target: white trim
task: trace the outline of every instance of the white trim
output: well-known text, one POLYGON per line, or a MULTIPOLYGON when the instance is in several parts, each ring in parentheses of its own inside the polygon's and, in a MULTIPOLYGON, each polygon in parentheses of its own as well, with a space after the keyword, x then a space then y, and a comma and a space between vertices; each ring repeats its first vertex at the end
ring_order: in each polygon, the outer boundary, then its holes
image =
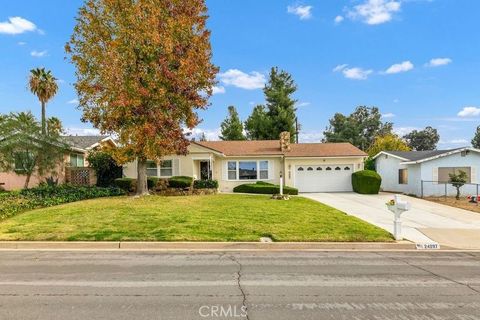
POLYGON ((111 137, 107 137, 97 142, 86 148, 87 151, 92 149, 98 146, 103 142, 110 141, 114 144, 115 148, 117 145, 117 144, 111 137))
POLYGON ((410 161, 410 160, 396 155, 392 154, 387 151, 382 151, 380 152, 373 157, 372 156, 372 160, 374 160, 378 157, 383 154, 399 159, 399 160, 410 161))
POLYGON ((292 160, 306 160, 325 159, 350 159, 367 158, 367 156, 362 156, 358 155, 360 156, 315 156, 299 157, 289 156, 285 156, 285 159, 292 160))
POLYGON ((460 153, 464 151, 471 151, 475 152, 480 153, 480 149, 478 149, 466 147, 466 148, 457 149, 447 152, 431 157, 415 161, 410 161, 402 162, 401 164, 407 165, 412 164, 416 164, 425 162, 441 158, 449 156, 455 154, 460 153))

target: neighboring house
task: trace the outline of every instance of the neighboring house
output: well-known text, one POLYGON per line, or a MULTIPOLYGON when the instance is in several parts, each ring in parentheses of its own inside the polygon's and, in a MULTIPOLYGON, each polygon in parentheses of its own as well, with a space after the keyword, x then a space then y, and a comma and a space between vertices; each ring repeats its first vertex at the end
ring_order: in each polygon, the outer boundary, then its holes
MULTIPOLYGON (((89 152, 103 145, 107 144, 112 146, 116 145, 113 139, 107 136, 65 136, 64 139, 66 143, 70 146, 69 151, 64 156, 64 163, 59 163, 56 172, 59 183, 65 183, 69 178, 69 169, 74 168, 84 168, 88 167, 88 163, 86 160, 89 152)), ((23 188, 26 176, 17 174, 14 172, 0 172, 0 183, 4 183, 3 188, 7 190, 14 190, 23 188)), ((39 183, 44 182, 47 177, 34 174, 31 178, 30 187, 37 186, 39 183)))
MULTIPOLYGON (((449 180, 449 174, 461 170, 466 171, 468 178, 468 183, 476 184, 480 179, 480 173, 477 166, 480 165, 480 150, 478 149, 464 147, 455 149, 445 150, 423 151, 412 151, 408 152, 398 151, 383 151, 374 156, 376 170, 382 178, 381 190, 422 196, 422 190, 424 196, 444 195, 446 189, 448 195, 455 195, 455 189, 450 185, 445 185, 449 180)), ((464 193, 472 194, 476 192, 476 185, 465 185, 462 189, 464 193)))
MULTIPOLYGON (((309 143, 291 144, 289 133, 283 133, 280 140, 258 141, 220 141, 192 142, 188 148, 188 154, 184 156, 168 156, 158 163, 154 161, 148 161, 147 175, 162 178, 181 175, 190 176, 196 179, 216 179, 219 183, 219 190, 223 192, 231 192, 235 186, 242 184, 263 181, 279 185, 282 174, 285 185, 298 188, 300 192, 331 192, 352 191, 351 174, 356 171, 363 170, 363 165, 366 154, 349 143, 309 143)), ((124 176, 133 178, 137 176, 136 161, 124 166, 124 176)))

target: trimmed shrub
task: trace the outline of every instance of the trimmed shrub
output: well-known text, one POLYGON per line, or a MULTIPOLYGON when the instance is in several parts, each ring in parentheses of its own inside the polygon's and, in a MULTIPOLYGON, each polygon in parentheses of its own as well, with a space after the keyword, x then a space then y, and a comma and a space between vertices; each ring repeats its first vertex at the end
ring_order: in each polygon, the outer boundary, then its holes
POLYGON ((380 175, 374 171, 370 170, 364 170, 362 171, 358 171, 352 174, 352 185, 354 191, 360 194, 378 194, 380 189, 381 182, 382 180, 380 175))
POLYGON ((125 195, 124 191, 118 188, 111 187, 107 188, 102 188, 94 186, 82 186, 62 185, 54 186, 42 185, 36 188, 28 189, 20 191, 5 193, 0 194, 0 220, 10 217, 22 212, 39 208, 48 207, 66 203, 95 198, 115 196, 125 195))
POLYGON ((128 178, 118 178, 114 180, 115 186, 127 192, 133 192, 135 188, 136 183, 136 179, 128 178))
MULTIPOLYGON (((119 179, 115 179, 115 186, 127 192, 133 192, 136 190, 136 186, 137 180, 132 178, 117 178, 119 179)), ((155 177, 147 177, 147 186, 149 190, 150 190, 154 189, 157 185, 159 180, 159 178, 155 177)))
POLYGON ((191 187, 193 182, 193 178, 192 177, 184 176, 173 176, 175 177, 171 177, 168 181, 168 184, 170 188, 187 188, 191 187))
MULTIPOLYGON (((258 182, 254 184, 246 184, 240 185, 234 188, 233 192, 237 193, 241 193, 264 194, 280 194, 280 186, 267 183, 263 182, 258 182)), ((286 186, 284 186, 283 189, 284 194, 294 195, 298 195, 298 189, 286 186)))
POLYGON ((104 151, 94 151, 88 154, 87 160, 90 167, 94 169, 96 174, 97 180, 97 186, 102 187, 112 186, 115 185, 115 179, 122 177, 122 167, 118 165, 110 154, 104 151))
POLYGON ((160 178, 154 177, 148 177, 147 180, 147 186, 149 190, 153 190, 157 186, 159 179, 160 178))
POLYGON ((194 189, 217 189, 218 187, 218 181, 216 180, 195 180, 193 185, 194 189))

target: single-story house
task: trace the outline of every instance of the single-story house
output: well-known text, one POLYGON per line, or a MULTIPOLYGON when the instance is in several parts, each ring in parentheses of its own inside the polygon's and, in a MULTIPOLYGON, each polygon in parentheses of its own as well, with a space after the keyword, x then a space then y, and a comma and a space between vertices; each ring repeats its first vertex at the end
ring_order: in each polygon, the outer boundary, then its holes
MULTIPOLYGON (((352 191, 351 174, 356 171, 363 170, 364 162, 367 154, 349 143, 290 143, 290 137, 289 133, 283 133, 279 140, 255 141, 206 141, 192 142, 188 148, 188 154, 184 156, 173 155, 166 157, 159 162, 149 161, 147 167, 147 175, 152 177, 167 178, 180 175, 193 177, 195 179, 218 179, 220 192, 231 192, 234 187, 242 184, 263 181, 279 185, 281 175, 284 179, 284 185, 298 188, 300 192, 333 192, 352 191)), ((124 177, 135 178, 137 174, 136 161, 123 166, 124 177)))
POLYGON ((376 170, 382 178, 381 190, 386 191, 397 192, 419 196, 427 196, 444 195, 446 189, 448 195, 455 195, 455 188, 448 184, 450 173, 459 172, 461 169, 467 173, 467 182, 472 184, 461 187, 464 193, 475 194, 476 190, 476 184, 480 179, 480 174, 478 167, 480 164, 480 150, 467 147, 445 150, 421 151, 411 151, 407 152, 399 151, 383 151, 374 156, 376 170))
MULTIPOLYGON (((64 156, 64 162, 59 164, 55 171, 60 184, 68 181, 69 177, 68 172, 70 168, 87 168, 88 166, 87 157, 89 152, 107 144, 107 145, 116 146, 115 142, 110 136, 65 136, 63 139, 69 147, 68 151, 64 156)), ((15 190, 23 188, 25 181, 25 176, 12 172, 0 172, 0 182, 5 190, 15 190)), ((34 174, 31 178, 29 187, 37 186, 39 183, 44 182, 46 177, 34 174)))

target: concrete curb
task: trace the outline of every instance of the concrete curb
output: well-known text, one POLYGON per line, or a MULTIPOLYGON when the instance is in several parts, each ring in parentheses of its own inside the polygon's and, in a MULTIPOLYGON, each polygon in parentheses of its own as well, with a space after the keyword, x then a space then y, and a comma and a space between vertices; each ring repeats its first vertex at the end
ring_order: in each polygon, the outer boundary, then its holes
POLYGON ((343 242, 276 242, 271 243, 249 242, 120 242, 116 241, 110 242, 88 242, 80 241, 76 242, 50 241, 41 242, 33 241, 0 241, 0 250, 112 250, 131 250, 174 251, 302 251, 351 250, 366 251, 387 250, 416 250, 415 245, 409 241, 404 241, 389 243, 373 243, 343 242))

